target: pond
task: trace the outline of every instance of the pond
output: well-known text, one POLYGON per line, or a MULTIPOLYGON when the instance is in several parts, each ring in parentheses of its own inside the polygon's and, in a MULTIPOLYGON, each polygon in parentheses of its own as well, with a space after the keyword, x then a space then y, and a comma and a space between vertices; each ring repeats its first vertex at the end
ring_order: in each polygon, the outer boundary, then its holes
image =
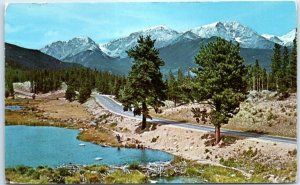
POLYGON ((168 161, 173 159, 173 156, 163 151, 146 149, 146 150, 122 148, 119 149, 115 147, 104 147, 94 144, 88 142, 84 142, 76 139, 79 132, 78 130, 53 127, 29 126, 5 126, 5 163, 6 167, 14 167, 19 165, 23 165, 35 167, 42 165, 53 167, 71 163, 74 164, 86 165, 97 164, 118 165, 129 164, 133 162, 137 162, 144 163, 160 161, 168 161))
POLYGON ((157 183, 168 183, 166 184, 173 183, 171 184, 176 183, 176 184, 179 183, 205 183, 202 179, 195 177, 167 177, 169 178, 165 177, 161 177, 161 178, 154 179, 154 182, 157 183))
POLYGON ((22 108, 22 107, 17 105, 14 105, 10 106, 5 106, 5 110, 16 111, 23 109, 22 108))

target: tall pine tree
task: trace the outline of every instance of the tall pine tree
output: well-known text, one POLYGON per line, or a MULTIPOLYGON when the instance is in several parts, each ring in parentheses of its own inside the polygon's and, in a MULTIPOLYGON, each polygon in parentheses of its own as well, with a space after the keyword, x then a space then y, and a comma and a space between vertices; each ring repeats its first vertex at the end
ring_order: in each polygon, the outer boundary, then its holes
POLYGON ((289 76, 290 86, 293 92, 296 92, 297 88, 297 37, 296 35, 293 41, 293 47, 291 53, 290 59, 289 72, 289 76))
POLYGON ((279 81, 281 74, 281 69, 282 65, 281 58, 281 46, 279 44, 275 43, 273 50, 273 55, 271 61, 272 61, 271 65, 272 73, 271 71, 271 76, 272 88, 278 90, 279 90, 279 81))
POLYGON ((231 117, 238 112, 239 108, 240 102, 244 100, 246 91, 246 77, 247 71, 240 53, 239 46, 233 45, 232 43, 220 38, 219 38, 214 42, 210 43, 202 48, 199 53, 195 58, 196 63, 200 66, 194 69, 194 73, 197 74, 194 86, 197 93, 193 93, 196 95, 195 99, 200 103, 210 104, 211 109, 210 115, 211 119, 211 123, 215 126, 215 144, 219 143, 220 139, 220 129, 222 124, 227 124, 231 117))
POLYGON ((134 115, 142 115, 142 130, 146 128, 146 121, 147 117, 151 118, 149 114, 148 105, 154 108, 156 112, 158 112, 158 108, 163 105, 163 101, 164 101, 166 97, 165 93, 166 87, 162 79, 162 75, 160 71, 160 67, 164 65, 164 61, 159 58, 159 51, 156 49, 154 47, 155 40, 151 40, 150 36, 145 37, 141 36, 138 40, 138 45, 128 51, 127 52, 128 56, 134 60, 132 67, 129 73, 127 78, 127 82, 121 94, 121 100, 125 111, 131 108, 134 108, 134 115))

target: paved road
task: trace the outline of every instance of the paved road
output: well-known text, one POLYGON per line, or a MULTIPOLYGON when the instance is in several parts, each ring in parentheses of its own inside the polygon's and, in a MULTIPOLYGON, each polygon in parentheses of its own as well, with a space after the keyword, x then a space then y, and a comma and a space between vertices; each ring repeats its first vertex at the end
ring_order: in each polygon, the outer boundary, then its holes
MULTIPOLYGON (((252 133, 250 132, 234 131, 226 129, 221 129, 222 134, 230 135, 234 136, 250 138, 254 138, 262 140, 276 142, 280 142, 290 144, 297 144, 297 143, 296 139, 292 138, 280 137, 267 135, 252 133)), ((113 113, 123 116, 129 117, 135 119, 141 120, 141 116, 136 116, 134 117, 132 112, 128 111, 124 112, 123 109, 122 105, 113 100, 107 96, 103 95, 96 95, 95 98, 98 103, 106 109, 113 113)), ((152 120, 148 120, 151 122, 158 122, 161 124, 167 124, 172 125, 178 127, 189 128, 203 131, 214 132, 214 127, 198 125, 196 125, 189 123, 183 123, 159 118, 155 118, 152 120)))

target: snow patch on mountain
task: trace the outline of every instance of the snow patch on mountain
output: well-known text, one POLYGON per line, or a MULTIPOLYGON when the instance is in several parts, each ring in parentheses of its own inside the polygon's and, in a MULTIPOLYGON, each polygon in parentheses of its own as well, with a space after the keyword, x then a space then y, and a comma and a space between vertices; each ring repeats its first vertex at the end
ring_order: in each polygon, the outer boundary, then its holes
POLYGON ((157 48, 161 48, 166 46, 173 42, 180 34, 180 33, 168 27, 163 25, 159 25, 159 26, 152 27, 150 28, 144 29, 140 31, 132 33, 129 36, 117 39, 110 42, 106 44, 101 45, 100 47, 104 53, 105 52, 108 55, 112 57, 119 57, 123 58, 127 57, 127 55, 126 51, 135 46, 140 35, 141 36, 145 36, 150 35, 152 39, 156 39, 155 46, 157 48))
POLYGON ((230 41, 234 41, 239 42, 241 47, 246 48, 254 48, 269 49, 273 47, 273 43, 260 35, 249 27, 244 26, 238 22, 234 21, 228 21, 224 22, 217 22, 192 29, 191 32, 192 32, 203 38, 209 38, 214 36, 223 38, 224 39, 230 41))
POLYGON ((81 37, 76 37, 70 40, 66 41, 58 41, 45 46, 45 47, 40 50, 41 51, 60 60, 63 60, 68 57, 69 58, 76 55, 77 54, 84 51, 98 52, 102 52, 98 45, 90 38, 85 36, 79 36, 81 37))
POLYGON ((293 45, 293 41, 296 35, 296 29, 294 29, 292 30, 286 34, 282 36, 278 37, 282 40, 283 44, 283 45, 287 46, 291 46, 293 45))
POLYGON ((282 40, 281 39, 274 35, 267 34, 263 34, 262 36, 267 39, 275 43, 283 45, 284 44, 282 40))

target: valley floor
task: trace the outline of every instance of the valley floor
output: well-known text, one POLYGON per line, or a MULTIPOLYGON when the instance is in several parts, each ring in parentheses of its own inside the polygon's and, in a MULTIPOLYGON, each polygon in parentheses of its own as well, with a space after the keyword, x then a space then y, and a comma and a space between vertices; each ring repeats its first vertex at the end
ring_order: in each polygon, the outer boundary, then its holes
MULTIPOLYGON (((295 182, 297 170, 296 159, 297 145, 262 141, 258 139, 251 139, 239 138, 228 136, 223 136, 220 146, 212 146, 213 140, 213 133, 201 132, 197 130, 180 128, 169 125, 152 124, 148 123, 146 131, 140 131, 140 121, 115 115, 104 109, 92 98, 82 105, 77 102, 69 102, 63 99, 59 94, 56 98, 48 99, 43 96, 37 96, 37 100, 7 100, 5 104, 17 104, 30 107, 35 107, 31 111, 25 110, 19 116, 20 120, 18 120, 18 112, 6 112, 6 124, 19 124, 38 125, 42 124, 75 128, 82 128, 78 138, 82 140, 93 142, 99 144, 106 145, 130 147, 141 147, 162 150, 183 158, 197 163, 215 165, 233 169, 242 173, 251 182, 295 182), (121 135, 121 142, 119 143, 116 138, 116 134, 121 135), (24 118, 30 120, 24 122, 24 118)), ((168 109, 164 115, 169 115, 171 109, 175 110, 180 113, 180 107, 168 109)), ((269 111, 264 109, 263 111, 269 111)))

